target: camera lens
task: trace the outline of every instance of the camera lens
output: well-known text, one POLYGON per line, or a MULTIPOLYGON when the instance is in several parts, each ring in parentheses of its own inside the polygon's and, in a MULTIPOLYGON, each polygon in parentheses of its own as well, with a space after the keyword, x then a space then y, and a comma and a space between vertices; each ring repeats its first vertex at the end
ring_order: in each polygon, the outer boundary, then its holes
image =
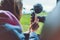
POLYGON ((36 4, 35 6, 34 4, 34 10, 36 14, 37 12, 37 14, 41 12, 43 9, 42 5, 40 4, 36 4))

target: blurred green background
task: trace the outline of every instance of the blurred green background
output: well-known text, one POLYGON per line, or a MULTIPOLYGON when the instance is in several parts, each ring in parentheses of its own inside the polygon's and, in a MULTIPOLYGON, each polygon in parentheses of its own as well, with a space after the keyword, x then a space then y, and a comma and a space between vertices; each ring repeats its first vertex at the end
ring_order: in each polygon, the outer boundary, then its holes
MULTIPOLYGON (((29 29, 30 23, 30 19, 31 15, 29 14, 23 14, 20 21, 22 25, 23 32, 25 32, 29 29)), ((39 27, 37 31, 35 32, 38 34, 40 34, 44 23, 39 22, 39 27)), ((36 15, 40 16, 46 16, 48 14, 45 12, 40 12, 42 13, 36 15)))

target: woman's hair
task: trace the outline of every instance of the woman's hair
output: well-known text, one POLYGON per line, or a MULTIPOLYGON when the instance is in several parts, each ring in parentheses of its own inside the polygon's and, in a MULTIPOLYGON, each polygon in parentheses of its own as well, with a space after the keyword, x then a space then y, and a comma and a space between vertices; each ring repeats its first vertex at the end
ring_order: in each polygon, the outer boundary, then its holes
POLYGON ((19 20, 21 15, 22 5, 22 1, 20 0, 3 0, 2 2, 1 0, 0 10, 4 10, 9 11, 15 15, 18 19, 19 20))

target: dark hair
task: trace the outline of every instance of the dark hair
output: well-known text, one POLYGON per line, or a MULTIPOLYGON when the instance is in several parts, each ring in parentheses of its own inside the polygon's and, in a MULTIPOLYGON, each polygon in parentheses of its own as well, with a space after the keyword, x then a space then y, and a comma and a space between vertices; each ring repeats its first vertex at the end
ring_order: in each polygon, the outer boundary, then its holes
POLYGON ((5 0, 1 1, 0 11, 1 10, 6 10, 12 12, 19 20, 19 17, 21 13, 19 13, 19 10, 22 10, 22 4, 21 0, 5 0), (20 8, 19 9, 19 7, 20 7, 20 8))

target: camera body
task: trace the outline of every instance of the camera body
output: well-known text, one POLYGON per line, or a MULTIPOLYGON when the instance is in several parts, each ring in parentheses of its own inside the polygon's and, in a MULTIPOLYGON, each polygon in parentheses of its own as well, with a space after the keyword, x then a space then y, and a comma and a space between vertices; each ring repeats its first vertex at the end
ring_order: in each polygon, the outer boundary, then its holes
MULTIPOLYGON (((36 14, 38 14, 42 12, 43 8, 41 4, 37 4, 35 5, 34 5, 32 14, 31 15, 31 23, 34 22, 36 14)), ((39 20, 39 22, 44 22, 45 18, 46 17, 42 17, 38 16, 37 17, 39 20)))
POLYGON ((36 14, 38 14, 42 12, 43 8, 41 4, 38 4, 34 5, 33 9, 36 14))

